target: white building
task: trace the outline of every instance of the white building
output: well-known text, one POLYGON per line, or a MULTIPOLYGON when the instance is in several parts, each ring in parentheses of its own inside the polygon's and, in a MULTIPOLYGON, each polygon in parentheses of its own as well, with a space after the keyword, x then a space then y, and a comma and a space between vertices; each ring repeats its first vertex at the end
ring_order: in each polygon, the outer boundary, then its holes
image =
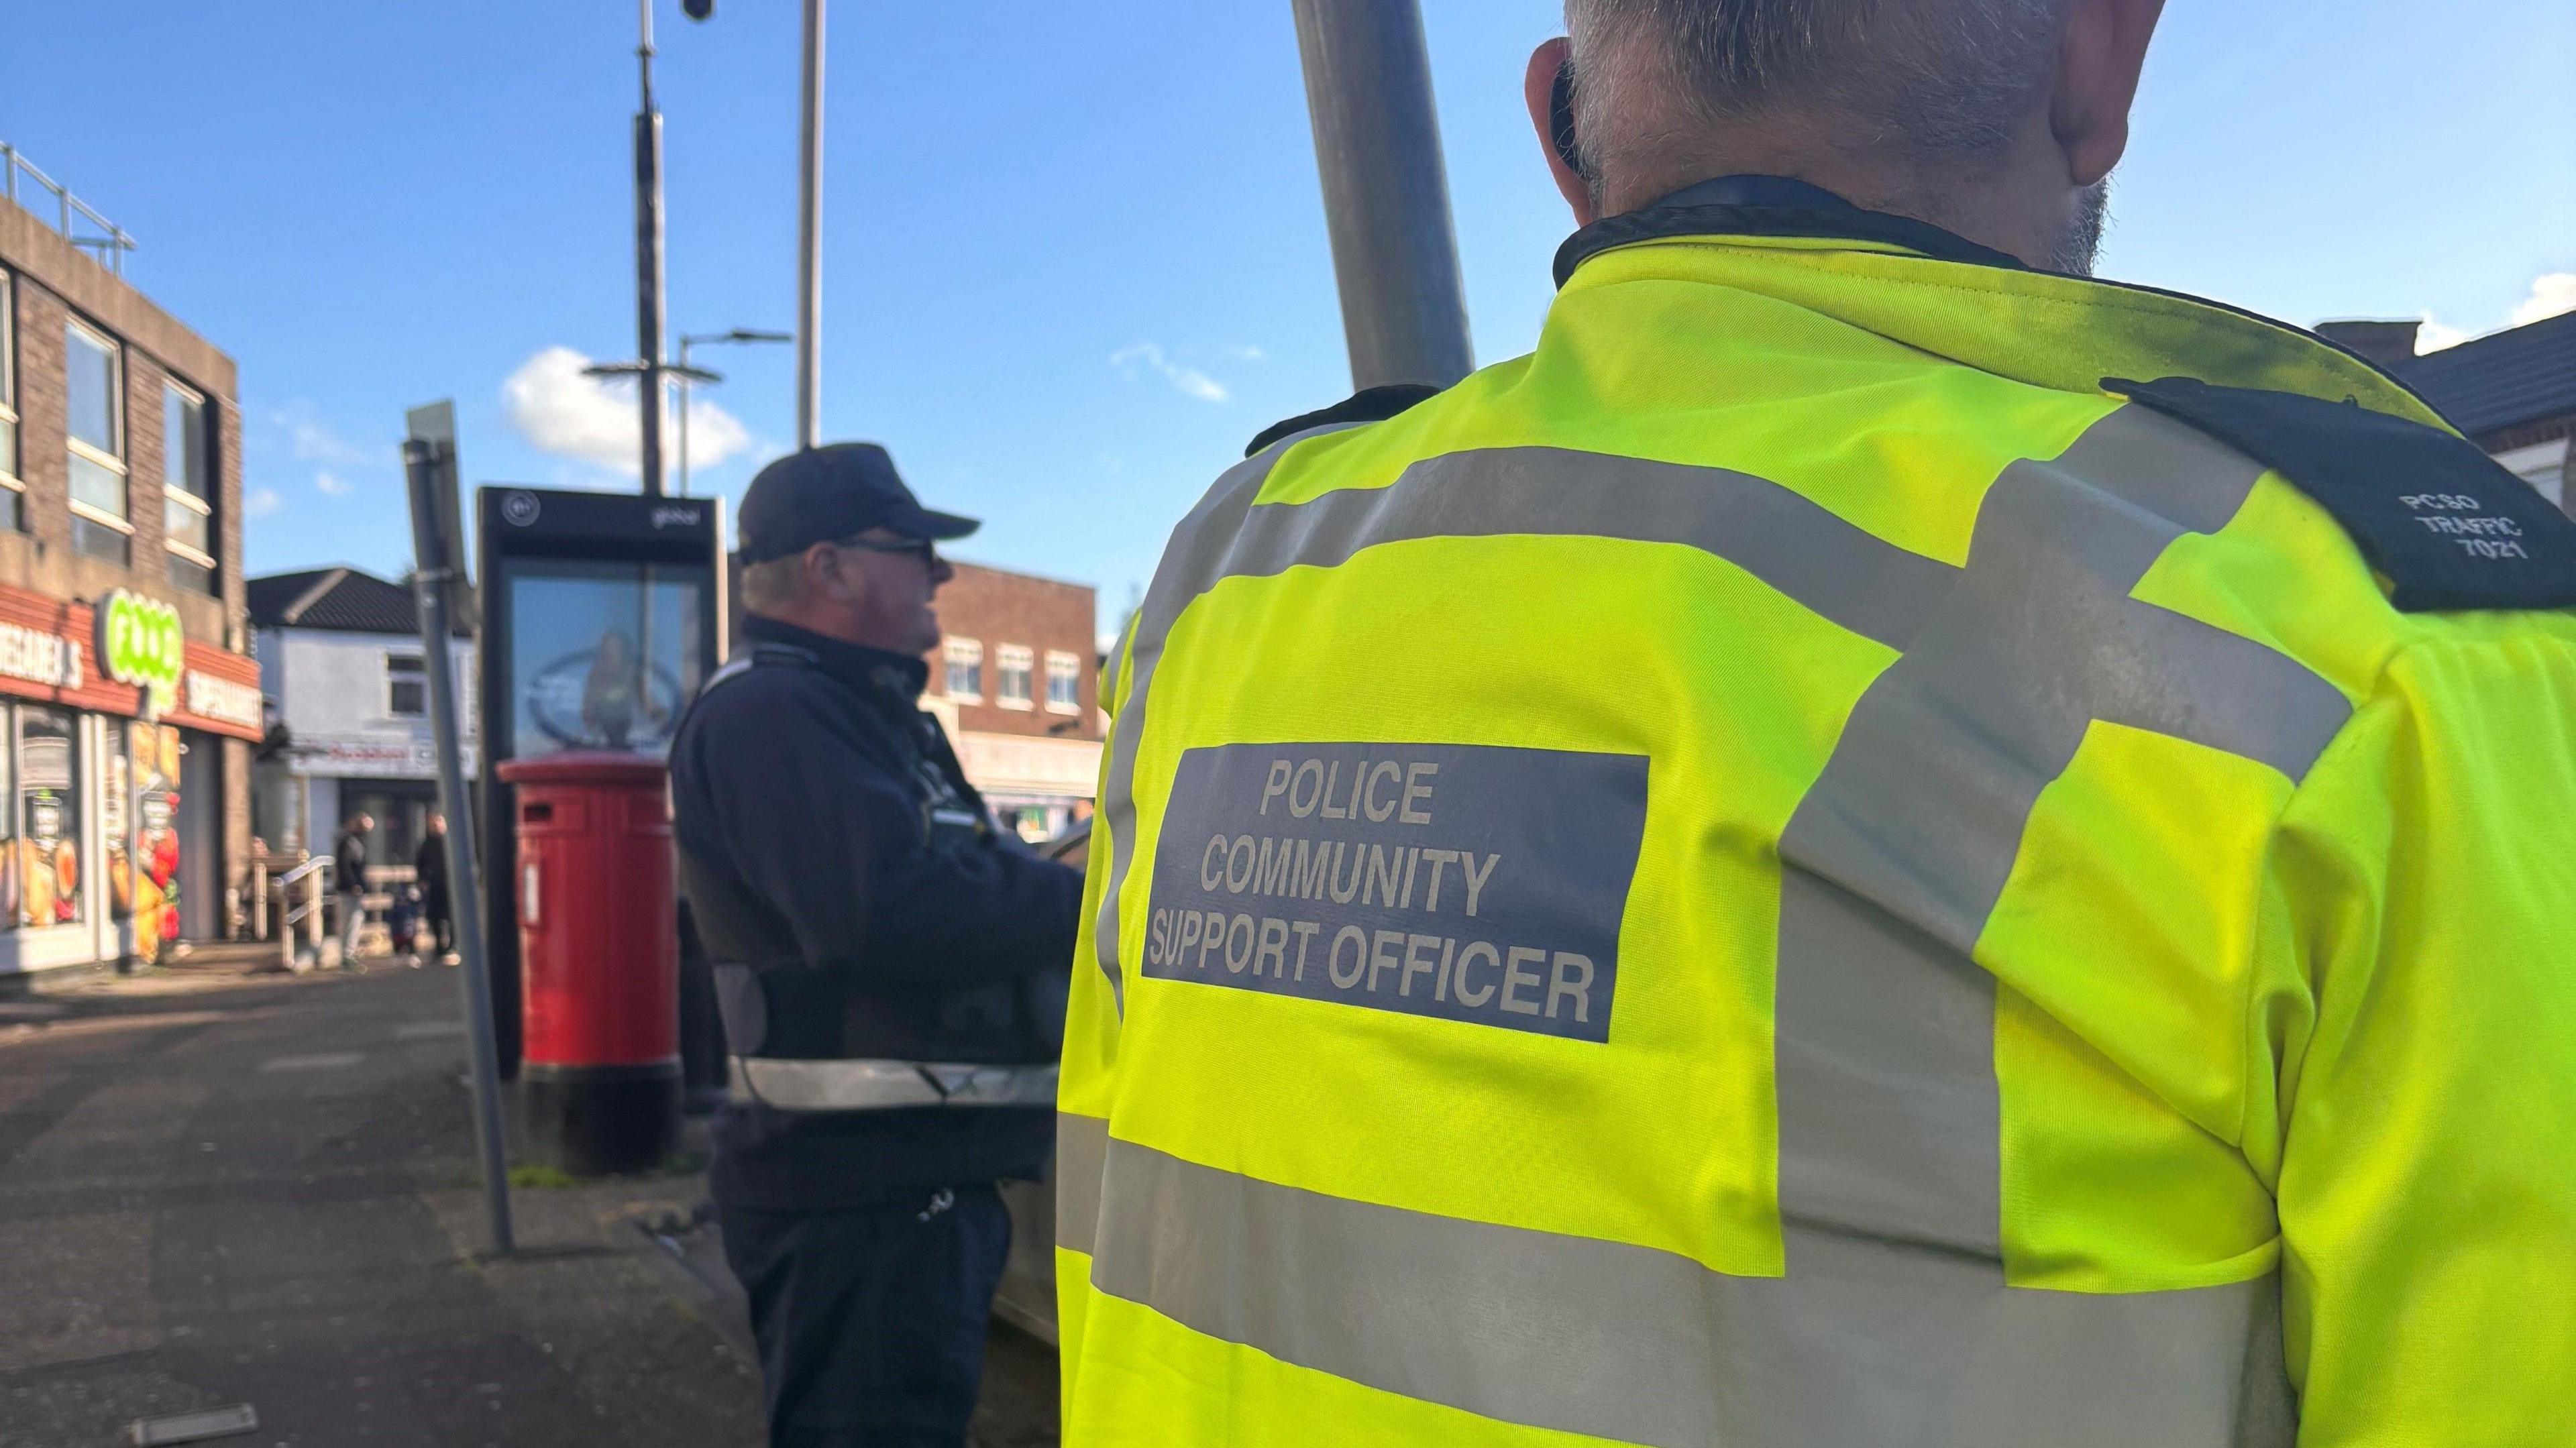
MULTIPOLYGON (((428 714, 428 678, 410 590, 353 568, 340 567, 249 579, 249 610, 265 699, 275 726, 254 772, 253 833, 273 850, 327 853, 333 848, 341 822, 362 810, 375 818, 369 858, 376 865, 409 866, 427 813, 436 806, 437 761, 428 714)), ((450 645, 459 695, 466 774, 477 772, 475 670, 472 641, 460 634, 450 645)))

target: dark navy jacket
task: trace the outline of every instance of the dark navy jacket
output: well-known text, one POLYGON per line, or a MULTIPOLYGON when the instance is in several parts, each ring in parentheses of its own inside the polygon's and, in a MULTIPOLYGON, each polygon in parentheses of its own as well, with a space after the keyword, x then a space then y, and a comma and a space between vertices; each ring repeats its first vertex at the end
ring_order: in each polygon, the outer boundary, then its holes
MULTIPOLYGON (((774 977, 807 983, 772 1023, 794 1056, 825 1040, 850 1057, 947 1062, 1044 1062, 1056 1059, 1081 890, 1079 872, 1033 855, 996 828, 935 723, 916 707, 928 671, 920 660, 851 645, 756 616, 745 624, 745 644, 769 659, 708 690, 679 729, 671 754, 675 830, 684 888, 711 961, 775 968, 774 977), (984 827, 956 829, 960 802, 984 827)), ((722 1199, 761 1210, 858 1206, 919 1189, 1038 1175, 1052 1141, 1052 1112, 1042 1108, 926 1108, 793 1114, 753 1104, 731 1106, 717 1119, 713 1184, 722 1199)))

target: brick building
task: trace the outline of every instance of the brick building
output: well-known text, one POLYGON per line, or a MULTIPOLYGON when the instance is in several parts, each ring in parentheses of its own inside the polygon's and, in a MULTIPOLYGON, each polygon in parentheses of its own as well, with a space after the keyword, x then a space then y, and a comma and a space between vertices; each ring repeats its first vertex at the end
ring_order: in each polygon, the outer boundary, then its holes
POLYGON ((251 746, 263 733, 257 666, 250 655, 241 564, 241 434, 234 363, 28 209, 0 199, 0 974, 154 955, 171 940, 227 935, 248 861, 251 746))
POLYGON ((1094 588, 958 562, 955 576, 937 598, 945 642, 930 658, 931 678, 924 705, 943 718, 970 778, 1003 817, 1030 839, 1044 838, 1089 815, 1096 789, 1103 732, 1098 696, 1096 597, 1094 588))

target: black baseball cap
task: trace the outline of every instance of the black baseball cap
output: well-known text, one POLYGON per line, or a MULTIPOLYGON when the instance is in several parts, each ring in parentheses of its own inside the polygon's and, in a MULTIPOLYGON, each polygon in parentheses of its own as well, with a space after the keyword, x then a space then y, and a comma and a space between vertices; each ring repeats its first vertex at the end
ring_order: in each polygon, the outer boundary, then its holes
POLYGON ((770 463, 751 482, 739 508, 737 524, 742 562, 759 563, 795 555, 818 543, 845 539, 877 527, 919 539, 943 541, 966 537, 980 528, 980 521, 924 508, 902 481, 884 447, 871 443, 842 443, 798 451, 770 463))

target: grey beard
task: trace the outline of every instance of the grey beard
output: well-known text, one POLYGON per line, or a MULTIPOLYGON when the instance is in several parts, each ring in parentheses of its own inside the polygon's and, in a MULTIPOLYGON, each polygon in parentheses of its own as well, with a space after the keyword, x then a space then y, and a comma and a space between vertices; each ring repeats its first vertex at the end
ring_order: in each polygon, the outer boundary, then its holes
POLYGON ((2109 215, 2110 181, 2108 177, 2079 193, 2073 215, 2051 249, 2047 264, 2049 269, 2067 275, 2090 277, 2095 271, 2109 215))

